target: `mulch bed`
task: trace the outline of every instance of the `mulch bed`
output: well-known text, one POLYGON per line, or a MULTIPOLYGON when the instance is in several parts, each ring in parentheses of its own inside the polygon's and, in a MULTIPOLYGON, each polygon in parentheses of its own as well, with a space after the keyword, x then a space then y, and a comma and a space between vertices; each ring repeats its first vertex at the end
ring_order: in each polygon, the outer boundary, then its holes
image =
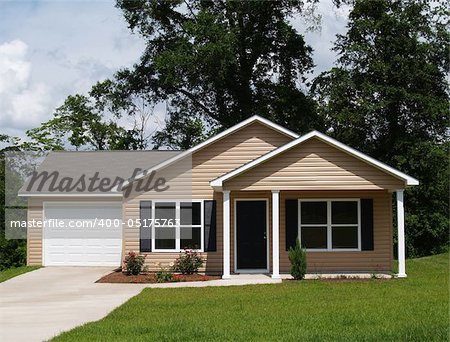
MULTIPOLYGON (((120 271, 116 271, 109 274, 103 277, 96 281, 96 283, 157 283, 155 277, 154 273, 141 274, 136 276, 126 274, 120 271)), ((216 276, 196 274, 188 275, 174 274, 174 278, 172 282, 182 282, 201 281, 205 281, 221 279, 221 276, 216 276)))

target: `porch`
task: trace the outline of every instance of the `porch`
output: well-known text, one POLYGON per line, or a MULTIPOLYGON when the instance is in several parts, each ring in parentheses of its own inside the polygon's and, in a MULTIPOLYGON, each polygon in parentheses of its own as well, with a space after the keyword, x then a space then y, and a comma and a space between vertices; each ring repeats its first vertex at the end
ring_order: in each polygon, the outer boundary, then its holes
MULTIPOLYGON (((281 190, 261 191, 237 191, 223 190, 222 202, 223 252, 223 279, 230 279, 233 274, 269 273, 273 279, 280 279, 289 273, 290 265, 287 254, 288 246, 299 236, 305 242, 309 239, 307 251, 308 261, 308 273, 339 274, 357 274, 388 273, 392 270, 393 254, 392 240, 393 235, 392 222, 392 192, 396 194, 397 207, 396 212, 397 218, 399 277, 405 276, 403 188, 395 191, 380 190, 300 191, 281 190), (310 207, 311 214, 317 216, 320 207, 326 208, 327 221, 320 224, 309 224, 304 220, 302 225, 300 208, 303 201, 315 203, 315 207, 308 204, 304 208, 310 207), (334 212, 343 202, 349 211, 350 205, 345 204, 346 201, 355 203, 357 222, 350 219, 344 224, 339 225, 330 216, 337 217, 334 212), (345 246, 338 237, 337 228, 346 228, 347 244, 353 241, 354 245, 345 246), (371 212, 372 238, 364 231, 364 225, 369 224, 364 210, 371 212), (372 203, 370 208, 364 209, 363 203, 372 203), (296 216, 297 220, 289 219, 296 216)), ((310 216, 304 209, 303 217, 310 216)))

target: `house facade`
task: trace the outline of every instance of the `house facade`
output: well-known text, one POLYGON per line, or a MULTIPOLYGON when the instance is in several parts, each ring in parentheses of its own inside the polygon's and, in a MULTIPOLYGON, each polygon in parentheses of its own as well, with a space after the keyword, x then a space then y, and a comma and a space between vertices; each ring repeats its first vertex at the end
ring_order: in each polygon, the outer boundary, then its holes
POLYGON ((408 186, 417 185, 417 180, 318 132, 312 132, 301 136, 256 115, 186 151, 110 152, 72 152, 50 154, 46 167, 67 174, 100 169, 110 176, 119 175, 126 181, 107 192, 81 190, 64 193, 23 189, 20 194, 29 198, 28 220, 42 220, 79 218, 89 221, 100 218, 121 223, 102 236, 102 227, 96 227, 99 235, 80 230, 67 234, 63 231, 53 232, 52 227, 28 227, 28 265, 99 265, 118 266, 130 250, 146 254, 146 262, 152 271, 169 266, 186 247, 199 249, 206 262, 200 271, 229 278, 232 273, 267 273, 276 278, 290 270, 288 250, 298 238, 307 251, 308 272, 390 272, 393 268, 393 224, 392 197, 396 199, 399 269, 398 277, 405 277, 403 190, 408 186), (165 191, 145 190, 138 186, 155 174, 164 176, 173 187, 165 191), (140 165, 142 172, 131 175, 131 168, 140 165), (173 192, 174 184, 185 193, 173 192))

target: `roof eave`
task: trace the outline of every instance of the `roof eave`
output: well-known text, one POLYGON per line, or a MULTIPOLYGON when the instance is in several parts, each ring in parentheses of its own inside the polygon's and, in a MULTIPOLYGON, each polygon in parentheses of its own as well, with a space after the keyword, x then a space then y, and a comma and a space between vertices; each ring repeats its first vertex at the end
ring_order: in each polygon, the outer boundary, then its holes
POLYGON ((416 178, 409 177, 406 181, 406 185, 411 186, 416 186, 420 184, 419 180, 415 179, 416 178))
POLYGON ((115 197, 119 198, 123 197, 123 193, 54 193, 48 194, 50 193, 20 193, 19 192, 18 197, 28 198, 26 197, 115 197))

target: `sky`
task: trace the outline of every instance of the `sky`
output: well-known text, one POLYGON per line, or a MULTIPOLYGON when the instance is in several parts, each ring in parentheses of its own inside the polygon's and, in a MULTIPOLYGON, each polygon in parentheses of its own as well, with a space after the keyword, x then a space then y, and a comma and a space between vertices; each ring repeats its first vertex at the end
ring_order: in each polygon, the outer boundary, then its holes
MULTIPOLYGON (((118 9, 114 7, 114 1, 56 0, 51 1, 33 0, 19 0, 12 1, 0 0, 0 133, 23 138, 27 130, 38 126, 51 118, 55 109, 60 106, 68 95, 87 92, 93 84, 112 76, 118 69, 130 66, 139 59, 145 43, 138 35, 132 34, 118 9)), ((332 67, 336 56, 330 49, 337 33, 344 33, 347 19, 347 9, 335 9, 330 0, 320 0, 317 11, 322 15, 321 30, 310 32, 306 30, 305 20, 300 18, 292 19, 293 25, 305 36, 306 42, 314 48, 315 75, 332 67)), ((164 105, 156 109, 163 117, 164 105)), ((153 124, 160 124, 160 119, 153 124)))

